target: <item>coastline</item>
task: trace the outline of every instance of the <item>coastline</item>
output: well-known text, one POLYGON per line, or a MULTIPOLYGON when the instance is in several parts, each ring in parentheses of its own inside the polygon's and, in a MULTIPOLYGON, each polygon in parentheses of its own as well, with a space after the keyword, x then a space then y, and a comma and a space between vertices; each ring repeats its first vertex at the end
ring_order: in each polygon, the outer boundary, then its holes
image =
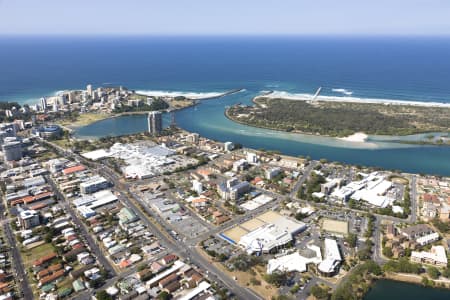
POLYGON ((381 104, 390 105, 401 105, 414 106, 431 107, 435 107, 450 108, 450 103, 438 102, 427 102, 423 101, 403 100, 387 99, 369 98, 362 98, 346 96, 327 96, 319 95, 315 97, 311 94, 299 93, 290 93, 282 91, 269 91, 261 95, 254 97, 254 99, 262 98, 277 99, 293 100, 298 101, 315 101, 336 102, 359 103, 381 104))
MULTIPOLYGON (((308 132, 304 132, 296 130, 291 131, 287 131, 269 127, 265 126, 258 126, 240 121, 229 116, 227 108, 224 112, 224 116, 231 121, 239 124, 251 127, 276 131, 281 133, 292 134, 299 134, 303 135, 330 138, 340 141, 348 142, 358 144, 369 144, 369 135, 361 132, 358 132, 348 136, 342 137, 333 136, 320 134, 316 134, 308 132)), ((422 141, 404 141, 393 139, 388 141, 391 143, 402 144, 408 145, 429 146, 449 146, 446 144, 440 144, 422 141)), ((394 135, 389 137, 395 137, 394 135)))
MULTIPOLYGON (((133 111, 135 112, 130 112, 114 113, 106 114, 100 118, 96 118, 93 120, 76 125, 68 125, 61 123, 65 120, 63 119, 56 123, 64 128, 72 132, 81 127, 91 125, 101 121, 113 118, 130 115, 136 115, 147 114, 151 111, 133 111)), ((181 107, 173 107, 171 106, 167 109, 163 110, 163 112, 170 112, 183 110, 193 106, 197 105, 198 101, 201 101, 217 99, 240 92, 246 90, 243 88, 229 90, 225 92, 219 93, 217 95, 199 98, 193 99, 195 98, 186 98, 187 101, 191 101, 189 104, 181 107)), ((139 95, 144 95, 146 94, 139 93, 139 95)), ((210 94, 208 93, 202 93, 205 94, 210 94)), ((96 113, 90 113, 93 114, 98 114, 96 113)), ((168 104, 170 105, 170 100, 168 104)))
MULTIPOLYGON (((226 107, 224 114, 226 118, 236 123, 256 128, 267 129, 285 133, 292 133, 313 136, 317 136, 329 138, 333 138, 339 140, 354 143, 368 143, 369 135, 363 132, 356 132, 347 136, 333 136, 331 135, 314 133, 297 130, 288 131, 267 126, 250 124, 232 117, 229 113, 230 107, 226 107)), ((445 146, 450 146, 450 143, 440 143, 423 140, 416 141, 412 140, 407 140, 395 139, 395 137, 408 136, 409 135, 379 135, 393 138, 390 142, 399 144, 445 146)), ((273 97, 269 97, 278 92, 272 91, 264 91, 263 94, 253 97, 252 102, 254 105, 258 105, 257 99, 275 99, 291 101, 291 100, 298 101, 312 101, 312 99, 296 99, 273 97)), ((372 101, 365 101, 364 99, 360 99, 360 101, 339 101, 340 99, 346 97, 333 97, 336 99, 328 101, 331 102, 358 103, 377 104, 384 104, 374 100, 372 101)), ((429 105, 425 102, 419 102, 416 106, 427 107, 441 107, 450 108, 450 103, 441 103, 442 106, 429 105)), ((410 104, 403 104, 410 102, 399 100, 392 100, 397 105, 404 106, 404 105, 408 106, 410 104)), ((412 134, 411 135, 431 133, 437 132, 433 130, 423 131, 412 134)), ((318 99, 315 101, 324 101, 318 99)), ((301 96, 305 94, 297 94, 301 96)), ((446 132, 438 132, 442 134, 446 132)))

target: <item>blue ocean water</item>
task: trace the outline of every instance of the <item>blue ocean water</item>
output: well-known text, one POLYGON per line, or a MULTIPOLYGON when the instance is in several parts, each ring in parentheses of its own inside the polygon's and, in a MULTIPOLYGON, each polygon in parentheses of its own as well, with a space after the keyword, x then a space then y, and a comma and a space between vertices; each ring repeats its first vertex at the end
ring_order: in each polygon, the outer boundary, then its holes
POLYGON ((28 100, 65 89, 84 88, 88 82, 96 86, 106 84, 123 85, 133 89, 208 91, 244 87, 250 89, 271 89, 312 93, 320 86, 324 87, 323 94, 332 94, 331 88, 344 88, 354 92, 353 96, 379 98, 450 102, 450 38, 417 38, 395 37, 364 38, 326 37, 69 37, 0 37, 0 101, 13 100, 28 100))
MULTIPOLYGON (((259 130, 231 122, 223 116, 226 106, 241 102, 250 103, 251 98, 263 90, 277 90, 295 93, 314 93, 319 86, 323 87, 322 94, 340 96, 331 89, 343 88, 352 92, 354 97, 446 102, 450 102, 450 38, 393 38, 279 37, 80 37, 73 38, 55 37, 1 37, 0 42, 0 101, 12 101, 29 102, 63 89, 82 89, 89 83, 95 86, 112 85, 123 85, 134 90, 158 90, 192 92, 218 92, 236 88, 246 88, 245 92, 222 98, 203 102, 199 106, 176 112, 176 123, 186 129, 217 140, 239 142, 248 147, 278 150, 291 155, 308 155, 315 159, 322 158, 356 164, 378 166, 389 169, 398 169, 411 172, 450 175, 450 147, 387 145, 373 149, 358 149, 354 147, 344 147, 335 141, 324 141, 267 130, 259 130)), ((76 135, 94 137, 123 134, 145 130, 145 116, 134 116, 106 120, 79 129, 76 135)))

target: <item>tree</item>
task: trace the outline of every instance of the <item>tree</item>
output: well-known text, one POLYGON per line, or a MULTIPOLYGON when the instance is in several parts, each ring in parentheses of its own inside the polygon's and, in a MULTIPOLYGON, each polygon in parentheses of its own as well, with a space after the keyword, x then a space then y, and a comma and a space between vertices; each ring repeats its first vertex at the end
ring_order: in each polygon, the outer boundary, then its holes
POLYGON ((354 199, 350 199, 348 203, 349 208, 353 209, 356 208, 356 201, 354 199))
POLYGON ((254 277, 253 276, 250 280, 250 283, 255 286, 257 286, 261 285, 261 281, 257 279, 254 277))
POLYGON ((348 243, 351 248, 352 248, 356 247, 357 241, 357 235, 353 233, 350 233, 346 238, 346 242, 348 243))
POLYGON ((308 214, 303 214, 305 213, 298 212, 295 216, 296 219, 300 221, 301 220, 302 220, 308 216, 308 214))
POLYGON ((157 299, 162 300, 169 300, 171 299, 171 295, 167 292, 165 291, 163 291, 159 293, 157 297, 157 299))
POLYGON ((450 278, 450 268, 445 268, 443 272, 442 271, 442 276, 447 277, 445 278, 450 278))
POLYGON ((431 266, 427 268, 427 274, 433 279, 437 279, 439 277, 440 273, 438 269, 435 267, 431 266))
POLYGON ((284 272, 272 272, 274 273, 264 275, 264 279, 270 284, 275 285, 273 286, 279 287, 283 285, 287 282, 288 278, 286 273, 284 272))
POLYGON ((383 247, 383 251, 382 249, 383 255, 384 255, 389 258, 391 258, 393 255, 392 249, 389 247, 383 247))
POLYGON ((112 300, 112 298, 105 290, 101 290, 96 293, 96 298, 99 300, 112 300))
POLYGON ((328 299, 329 297, 328 289, 324 287, 325 288, 323 288, 317 284, 313 286, 310 291, 311 295, 318 299, 328 299))

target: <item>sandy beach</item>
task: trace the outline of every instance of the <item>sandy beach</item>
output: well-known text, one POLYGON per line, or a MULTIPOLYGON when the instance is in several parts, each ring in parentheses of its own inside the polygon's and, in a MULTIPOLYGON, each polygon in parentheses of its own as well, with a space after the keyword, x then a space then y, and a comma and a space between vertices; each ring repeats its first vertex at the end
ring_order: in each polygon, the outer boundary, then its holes
POLYGON ((358 132, 349 136, 341 138, 338 138, 338 139, 349 142, 358 142, 362 143, 367 141, 368 137, 368 135, 362 132, 358 132))
MULTIPOLYGON (((352 97, 344 96, 340 97, 336 96, 324 96, 320 95, 315 98, 316 102, 317 101, 341 102, 362 103, 382 104, 391 105, 409 105, 414 106, 437 107, 441 107, 450 108, 450 103, 431 102, 417 101, 398 100, 388 99, 364 98, 352 97)), ((309 101, 313 100, 314 95, 310 94, 298 93, 291 93, 283 91, 274 91, 255 97, 255 99, 259 98, 282 99, 290 100, 309 101)))

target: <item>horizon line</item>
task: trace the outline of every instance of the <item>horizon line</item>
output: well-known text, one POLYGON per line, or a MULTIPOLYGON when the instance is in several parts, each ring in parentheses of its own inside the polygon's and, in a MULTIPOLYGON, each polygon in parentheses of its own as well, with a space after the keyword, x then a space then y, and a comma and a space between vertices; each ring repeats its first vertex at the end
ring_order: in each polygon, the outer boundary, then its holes
POLYGON ((61 37, 65 38, 76 37, 166 37, 170 38, 177 37, 207 37, 212 38, 235 37, 281 37, 324 37, 353 38, 386 38, 390 37, 411 38, 450 38, 450 33, 440 34, 426 34, 416 33, 412 34, 406 33, 368 33, 364 34, 344 33, 267 33, 221 33, 217 34, 195 33, 187 33, 183 34, 173 33, 166 33, 162 34, 154 33, 67 33, 0 33, 0 38, 5 37, 61 37))

